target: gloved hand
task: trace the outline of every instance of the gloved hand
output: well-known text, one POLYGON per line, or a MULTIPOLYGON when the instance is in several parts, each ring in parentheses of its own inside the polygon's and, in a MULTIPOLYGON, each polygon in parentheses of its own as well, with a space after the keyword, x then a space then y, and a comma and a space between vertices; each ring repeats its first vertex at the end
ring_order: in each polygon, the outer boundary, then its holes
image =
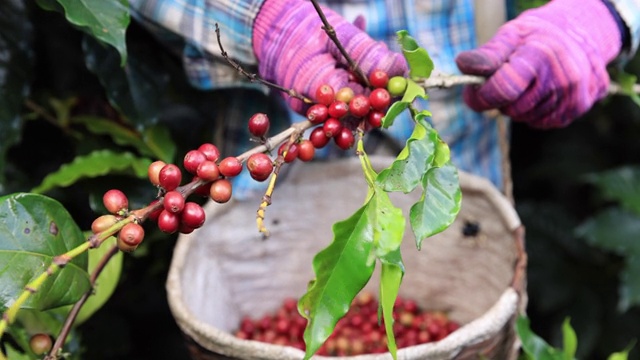
POLYGON ((563 127, 590 109, 595 102, 606 95, 609 84, 606 66, 621 50, 622 36, 614 17, 601 0, 555 0, 542 7, 524 12, 518 17, 502 26, 497 33, 489 42, 477 49, 460 53, 454 60, 463 73, 488 77, 487 81, 479 86, 467 86, 464 91, 464 100, 472 109, 479 111, 497 108, 514 120, 526 122, 535 127, 542 128, 563 127))
MULTIPOLYGON (((357 93, 363 91, 361 86, 348 80, 347 64, 338 49, 322 29, 322 22, 311 2, 298 0, 266 0, 256 18, 253 33, 253 48, 258 61, 260 75, 264 79, 278 84, 286 88, 291 88, 313 99, 317 88, 325 83, 331 85, 335 91, 349 84, 357 93)), ((340 41, 352 58, 363 70, 367 75, 375 69, 385 70, 390 76, 403 75, 407 69, 406 61, 401 54, 390 51, 384 43, 373 40, 363 31, 326 7, 322 7, 329 23, 333 26, 340 41)), ((296 111, 302 113, 306 108, 301 101, 293 98, 287 98, 289 105, 296 111)))

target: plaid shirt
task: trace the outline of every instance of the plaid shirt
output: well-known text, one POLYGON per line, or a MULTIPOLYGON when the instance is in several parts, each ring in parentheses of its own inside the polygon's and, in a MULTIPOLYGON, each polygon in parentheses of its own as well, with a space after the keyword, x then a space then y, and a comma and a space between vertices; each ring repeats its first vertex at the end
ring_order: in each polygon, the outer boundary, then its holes
MULTIPOLYGON (((130 0, 133 16, 143 20, 161 39, 170 40, 183 39, 185 44, 182 50, 185 69, 191 83, 201 89, 238 88, 251 88, 265 90, 259 85, 251 83, 227 65, 219 56, 220 51, 214 29, 217 22, 220 26, 222 43, 226 51, 250 71, 255 71, 256 60, 252 48, 252 26, 263 0, 130 0)), ((406 29, 431 55, 437 72, 448 74, 459 74, 453 58, 457 53, 476 48, 473 0, 328 0, 324 3, 352 22, 360 14, 366 19, 366 32, 374 38, 385 41, 393 50, 399 50, 396 40, 396 31, 406 29)), ((432 123, 451 148, 452 160, 458 168, 487 178, 500 188, 502 184, 501 159, 497 122, 486 115, 472 111, 462 102, 461 87, 429 91, 430 100, 419 105, 433 112, 432 123)), ((224 118, 238 120, 226 125, 225 138, 227 155, 237 154, 254 146, 246 129, 246 120, 262 105, 242 97, 233 97, 237 103, 230 103, 224 118)), ((611 0, 630 30, 631 45, 626 54, 634 54, 640 40, 640 0, 611 0)), ((234 180, 234 196, 241 198, 264 191, 265 185, 252 180, 245 172, 234 180)), ((406 116, 397 120, 386 133, 401 145, 411 135, 413 122, 406 116)), ((301 116, 290 111, 277 117, 284 123, 301 120, 301 116)))

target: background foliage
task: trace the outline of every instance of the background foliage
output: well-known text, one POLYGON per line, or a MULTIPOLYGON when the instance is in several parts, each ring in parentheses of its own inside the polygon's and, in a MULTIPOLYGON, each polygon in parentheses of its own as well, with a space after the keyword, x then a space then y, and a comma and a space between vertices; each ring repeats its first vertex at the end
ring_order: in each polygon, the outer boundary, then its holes
MULTIPOLYGON (((101 193, 115 186, 129 194, 134 207, 140 207, 155 195, 140 169, 151 159, 174 160, 189 149, 212 139, 221 121, 218 109, 237 93, 233 91, 195 91, 185 80, 178 54, 155 41, 133 21, 127 33, 127 68, 120 68, 124 53, 95 41, 84 24, 70 24, 60 12, 44 10, 33 1, 10 0, 0 5, 0 48, 9 49, 8 56, 0 57, 0 195, 37 190, 60 201, 84 231, 101 211, 101 193), (67 171, 57 171, 67 163, 67 171)), ((602 359, 640 337, 640 280, 638 276, 640 248, 635 243, 640 213, 640 180, 637 167, 640 163, 640 110, 628 97, 611 97, 596 105, 591 112, 564 130, 538 131, 520 124, 513 124, 512 161, 517 209, 527 229, 527 248, 529 255, 529 316, 533 330, 554 345, 562 345, 562 323, 568 315, 578 337, 577 358, 602 359)), ((175 236, 166 236, 149 225, 143 246, 123 259, 122 275, 112 298, 73 333, 71 349, 82 348, 82 358, 186 358, 186 353, 181 336, 167 308, 164 285, 175 236)), ((27 312, 12 334, 18 338, 32 330, 27 312)), ((640 60, 637 56, 625 70, 640 75, 640 60)), ((276 112, 265 101, 257 101, 259 111, 276 112)), ((39 4, 55 11, 58 2, 39 0, 39 4)), ((56 314, 50 314, 51 329, 60 325, 56 314)), ((640 360, 640 351, 632 350, 631 358, 640 360)), ((255 99, 264 100, 263 96, 255 91, 255 99)))

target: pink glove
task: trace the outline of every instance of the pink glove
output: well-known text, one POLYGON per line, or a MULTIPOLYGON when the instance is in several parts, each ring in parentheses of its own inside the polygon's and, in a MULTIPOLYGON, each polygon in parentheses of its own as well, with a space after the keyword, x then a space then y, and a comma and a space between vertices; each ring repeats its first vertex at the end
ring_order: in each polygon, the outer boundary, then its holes
MULTIPOLYGON (((364 89, 359 85, 348 81, 347 64, 335 45, 324 32, 319 16, 310 1, 294 0, 266 0, 256 18, 253 33, 253 48, 259 63, 259 73, 264 79, 295 90, 314 99, 316 89, 324 83, 331 85, 335 91, 348 85, 358 93, 364 89)), ((375 69, 385 70, 390 76, 403 75, 407 69, 406 62, 401 54, 391 52, 384 43, 375 41, 360 29, 329 9, 322 7, 328 21, 333 26, 340 41, 353 59, 367 75, 375 69)), ((305 108, 300 100, 287 98, 289 104, 296 112, 303 112, 305 108)))
POLYGON ((464 91, 464 100, 472 109, 479 111, 497 108, 515 120, 526 122, 535 127, 542 128, 563 127, 590 109, 595 102, 607 94, 609 79, 606 69, 607 64, 618 55, 622 45, 621 35, 616 20, 601 0, 555 0, 542 7, 527 11, 501 27, 496 35, 486 44, 477 49, 460 53, 455 60, 462 73, 489 77, 482 86, 467 86, 464 91))

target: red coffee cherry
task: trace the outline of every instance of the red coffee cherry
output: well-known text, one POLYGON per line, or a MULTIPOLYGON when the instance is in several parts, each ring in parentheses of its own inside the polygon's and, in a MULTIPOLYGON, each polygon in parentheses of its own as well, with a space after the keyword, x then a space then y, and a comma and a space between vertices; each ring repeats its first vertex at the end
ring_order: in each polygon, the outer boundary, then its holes
POLYGON ((382 120, 385 115, 386 114, 381 111, 377 110, 371 110, 367 116, 367 123, 373 128, 380 128, 382 124, 382 120))
POLYGON ((318 149, 321 148, 325 147, 328 143, 330 139, 330 138, 326 137, 323 127, 318 127, 314 129, 313 129, 309 136, 309 139, 312 143, 314 147, 318 149))
POLYGON ((174 190, 166 193, 164 197, 164 201, 163 203, 164 209, 172 213, 180 213, 183 209, 185 205, 185 197, 179 192, 174 190))
POLYGON ((299 144, 298 145, 298 158, 302 161, 306 162, 310 161, 314 158, 315 152, 315 148, 313 144, 310 140, 301 140, 299 144))
POLYGON ((196 174, 196 171, 199 165, 206 160, 207 160, 205 154, 198 150, 189 150, 185 156, 183 163, 185 170, 192 174, 196 174))
POLYGON ((270 121, 267 115, 263 113, 256 113, 249 119, 248 128, 250 133, 254 136, 260 138, 264 137, 267 133, 270 127, 270 121))
POLYGON ((220 152, 218 148, 214 145, 210 143, 203 143, 198 149, 198 150, 205 154, 206 158, 210 161, 217 162, 220 156, 220 152))
POLYGON ((259 181, 263 181, 267 179, 270 175, 273 170, 273 162, 266 154, 262 153, 258 153, 250 156, 247 162, 247 168, 250 172, 250 176, 255 180, 259 181))
POLYGON ((166 164, 160 171, 159 176, 159 180, 160 186, 164 188, 167 191, 171 191, 176 189, 180 184, 182 180, 182 174, 180 170, 177 165, 171 164, 166 164))
POLYGON ((352 100, 355 95, 354 90, 349 87, 343 87, 337 91, 335 96, 335 100, 345 102, 343 103, 348 103, 352 100))
POLYGON ((174 233, 178 230, 180 223, 180 219, 179 215, 170 212, 165 209, 163 209, 159 215, 157 220, 159 229, 164 232, 168 234, 174 233))
MULTIPOLYGON (((203 185, 200 186, 195 189, 194 194, 204 197, 208 197, 209 196, 210 188, 212 183, 208 182, 203 185)), ((194 177, 192 181, 196 181, 201 180, 197 177, 198 176, 194 177)))
POLYGON ((329 116, 336 119, 340 119, 344 117, 348 113, 349 109, 347 103, 342 101, 337 100, 333 102, 332 102, 328 109, 329 116))
POLYGON ((118 239, 124 243, 130 246, 138 246, 142 241, 144 237, 144 230, 141 225, 134 223, 128 223, 122 228, 118 234, 118 239))
POLYGON ((337 146, 343 150, 347 150, 353 146, 355 142, 355 138, 352 131, 349 129, 345 127, 344 126, 338 135, 334 137, 334 140, 337 146))
POLYGON ((118 217, 117 217, 113 215, 102 215, 97 218, 92 222, 91 229, 94 234, 100 233, 101 232, 116 224, 118 221, 118 217))
MULTIPOLYGON (((293 161, 297 158, 299 149, 297 145, 295 144, 291 144, 288 149, 287 154, 284 158, 285 163, 289 163, 293 161)), ((286 142, 282 144, 281 145, 278 150, 278 155, 282 155, 286 146, 287 146, 287 142, 286 142)))
POLYGON ((184 206, 184 208, 181 214, 181 223, 193 229, 200 228, 204 224, 205 220, 205 213, 203 209, 199 204, 192 202, 187 202, 184 206))
POLYGON ((150 181, 153 185, 160 186, 159 175, 160 170, 166 165, 166 163, 162 161, 158 160, 149 165, 148 170, 148 177, 150 181))
POLYGON ((32 336, 29 341, 29 345, 31 349, 31 351, 37 355, 42 355, 47 353, 52 349, 53 343, 51 337, 47 334, 39 333, 32 336))
POLYGON ((218 203, 224 203, 228 202, 231 198, 232 194, 232 183, 227 179, 221 179, 214 181, 211 185, 210 192, 210 196, 212 200, 218 203))
POLYGON ((314 124, 318 124, 323 123, 327 119, 328 115, 328 109, 326 105, 322 104, 314 104, 307 110, 306 115, 307 119, 314 124))
POLYGON ((218 179, 220 175, 220 172, 217 164, 214 161, 204 160, 198 167, 196 171, 197 177, 203 180, 208 181, 212 181, 218 179))
POLYGON ((343 127, 341 121, 335 118, 330 118, 324 123, 323 128, 325 135, 328 139, 329 138, 333 137, 339 134, 343 127))
POLYGON ((382 70, 376 69, 370 74, 369 79, 370 84, 375 88, 384 88, 387 86, 389 79, 388 75, 386 72, 382 70))
POLYGON ((126 211, 128 208, 128 200, 126 196, 122 191, 115 189, 111 189, 106 192, 103 196, 103 203, 105 207, 109 212, 113 214, 117 214, 122 211, 126 211))
POLYGON ((242 171, 242 163, 235 157, 227 157, 221 161, 218 167, 221 174, 227 177, 231 177, 236 176, 242 171))
POLYGON ((334 89, 329 85, 328 84, 324 84, 319 87, 316 91, 316 99, 318 103, 323 104, 327 106, 333 102, 335 95, 334 89))
POLYGON ((387 109, 391 102, 391 96, 387 90, 383 88, 379 88, 374 90, 370 93, 369 98, 370 104, 373 109, 383 111, 387 109))
POLYGON ((349 103, 349 110, 350 114, 356 117, 363 117, 367 115, 370 109, 370 102, 368 97, 362 94, 360 94, 355 96, 349 103))

